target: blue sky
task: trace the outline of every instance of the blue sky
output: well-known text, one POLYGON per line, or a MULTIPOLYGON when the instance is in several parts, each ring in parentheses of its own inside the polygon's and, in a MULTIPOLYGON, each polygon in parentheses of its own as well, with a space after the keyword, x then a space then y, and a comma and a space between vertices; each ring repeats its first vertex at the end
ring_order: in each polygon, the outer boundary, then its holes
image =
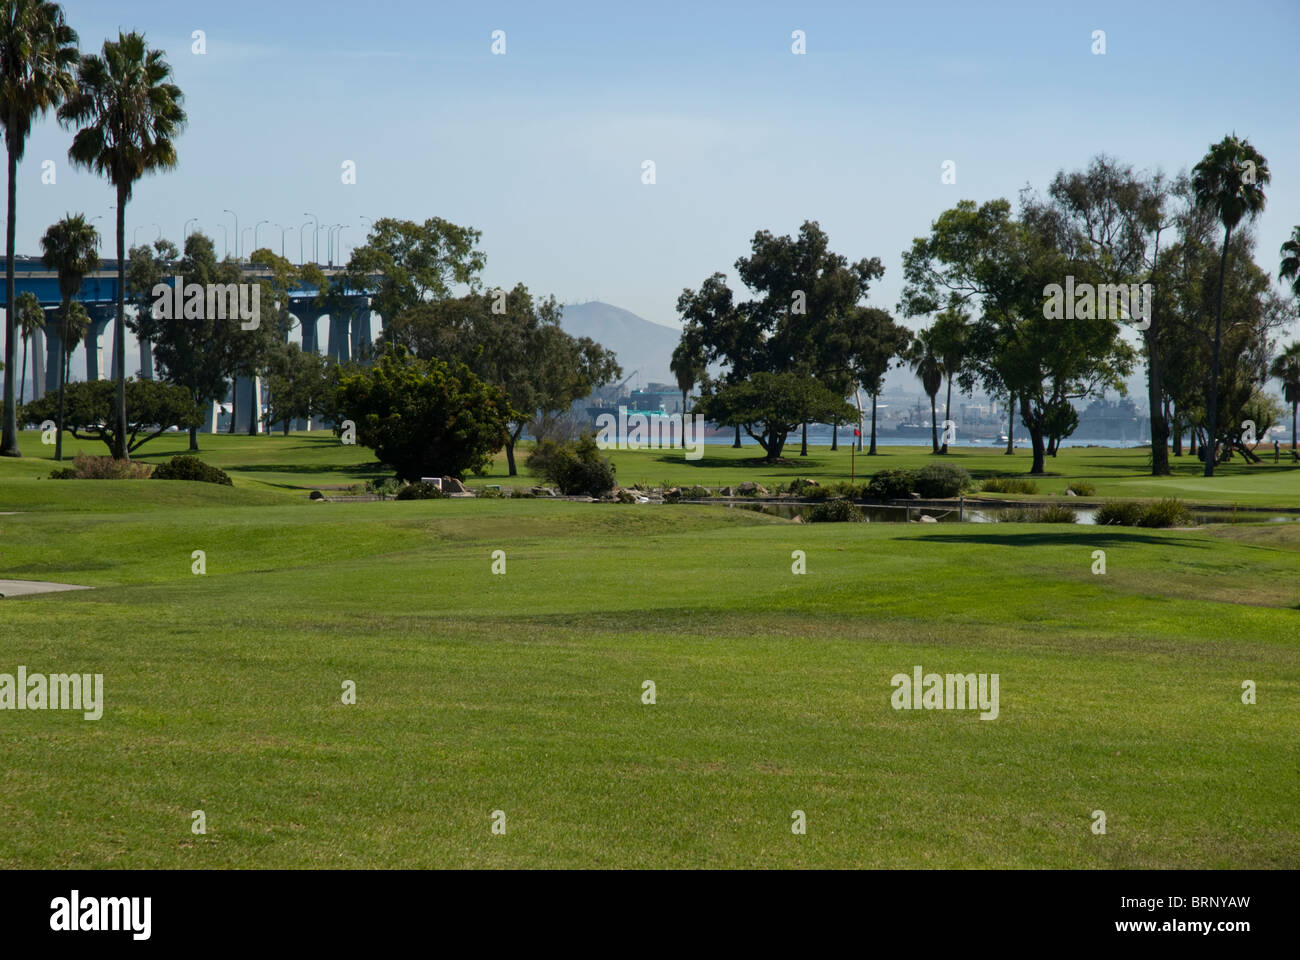
MULTIPOLYGON (((489 285, 525 284, 569 302, 598 298, 672 326, 679 291, 731 266, 758 228, 789 234, 806 218, 821 221, 835 249, 849 257, 880 256, 887 270, 870 299, 892 309, 900 292, 900 252, 958 199, 1012 198, 1027 183, 1042 189, 1058 168, 1077 169, 1102 150, 1142 168, 1187 169, 1230 130, 1249 137, 1270 161, 1274 180, 1258 230, 1262 265, 1276 271, 1276 249, 1300 218, 1300 140, 1294 43, 1300 35, 1300 3, 1284 2, 1023 4, 653 3, 434 3, 411 0, 272 0, 213 3, 70 0, 64 10, 88 50, 119 29, 142 29, 174 66, 191 122, 179 142, 180 169, 139 183, 127 216, 127 244, 163 233, 176 241, 190 216, 221 245, 227 207, 237 212, 241 230, 263 219, 290 227, 284 250, 296 261, 304 212, 350 227, 341 234, 346 248, 362 239, 364 216, 441 217, 482 230, 489 285), (506 55, 491 54, 492 30, 506 31, 506 55), (1106 31, 1106 55, 1091 54, 1092 30, 1106 31), (956 162, 957 185, 939 182, 944 160, 956 162), (806 31, 806 56, 790 52, 794 29, 806 31), (341 163, 355 161, 357 184, 341 184, 341 163), (207 54, 192 53, 193 30, 205 30, 207 54), (643 160, 656 163, 655 185, 640 182, 643 160)), ((49 117, 34 130, 19 176, 18 251, 37 254, 43 229, 67 211, 96 215, 110 256, 113 193, 107 183, 66 165, 70 134, 49 117), (56 160, 57 184, 41 185, 41 161, 56 160)), ((280 248, 280 230, 264 224, 259 243, 280 248)))

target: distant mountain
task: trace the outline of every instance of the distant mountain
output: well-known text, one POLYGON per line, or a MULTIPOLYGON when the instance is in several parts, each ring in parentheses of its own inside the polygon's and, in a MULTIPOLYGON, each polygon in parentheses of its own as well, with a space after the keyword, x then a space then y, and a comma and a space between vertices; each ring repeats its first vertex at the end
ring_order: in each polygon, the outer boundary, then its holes
POLYGON ((570 335, 587 337, 614 351, 626 377, 637 371, 640 377, 628 384, 643 388, 650 382, 675 383, 670 369, 671 355, 680 339, 680 330, 648 321, 626 310, 598 301, 592 301, 581 304, 567 305, 562 308, 561 326, 570 335))

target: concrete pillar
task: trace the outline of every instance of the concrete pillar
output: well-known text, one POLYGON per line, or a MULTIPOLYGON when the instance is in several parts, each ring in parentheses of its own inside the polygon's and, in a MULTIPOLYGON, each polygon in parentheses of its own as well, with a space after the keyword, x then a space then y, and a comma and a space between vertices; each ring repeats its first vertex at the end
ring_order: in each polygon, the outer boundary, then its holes
POLYGON ((219 404, 216 400, 212 400, 205 414, 204 419, 199 429, 201 433, 212 434, 216 434, 218 430, 219 416, 219 404))
POLYGON ((352 357, 350 334, 351 310, 344 308, 329 316, 329 327, 328 356, 340 363, 347 363, 352 357))
POLYGON ((253 432, 260 434, 264 431, 261 419, 262 411, 261 376, 249 377, 240 376, 236 380, 235 388, 236 394, 235 408, 237 419, 234 430, 235 434, 249 434, 250 416, 253 420, 253 432))
POLYGON ((372 343, 371 330, 371 310, 367 299, 354 308, 352 312, 351 324, 352 340, 352 357, 357 358, 369 355, 372 343))
POLYGON ((29 345, 31 356, 31 400, 38 400, 45 394, 45 360, 44 356, 45 346, 44 330, 36 329, 33 333, 29 345))
POLYGON ((52 320, 48 324, 45 332, 46 362, 44 392, 52 392, 57 390, 61 358, 62 341, 59 331, 60 325, 52 320))
MULTIPOLYGON (((104 354, 102 343, 102 336, 116 315, 115 304, 106 304, 84 304, 90 319, 90 325, 84 343, 86 351, 86 381, 114 378, 115 367, 105 370, 103 366, 104 354)), ((114 351, 118 347, 114 343, 114 351)))
POLYGON ((154 368, 152 356, 152 345, 150 341, 146 340, 139 341, 140 349, 140 378, 150 380, 154 379, 154 368))
POLYGON ((323 310, 308 303, 303 302, 298 304, 294 304, 291 309, 292 315, 298 320, 301 331, 301 348, 305 352, 320 354, 320 349, 318 331, 319 321, 324 314, 323 310))

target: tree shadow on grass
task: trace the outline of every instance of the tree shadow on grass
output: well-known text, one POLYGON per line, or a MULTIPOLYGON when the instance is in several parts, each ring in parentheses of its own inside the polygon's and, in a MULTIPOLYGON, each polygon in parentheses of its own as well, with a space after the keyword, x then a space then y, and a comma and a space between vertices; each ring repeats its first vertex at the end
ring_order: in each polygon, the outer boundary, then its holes
POLYGON ((782 461, 772 462, 759 457, 736 459, 727 457, 705 456, 697 460, 685 459, 679 450, 654 458, 654 462, 678 466, 687 466, 695 468, 738 468, 775 469, 782 468, 794 471, 809 471, 819 469, 824 465, 823 461, 810 457, 785 457, 782 461))
POLYGON ((379 463, 374 462, 362 464, 245 464, 225 468, 229 473, 259 473, 314 474, 331 472, 362 476, 367 475, 389 475, 392 471, 379 463))
POLYGON ((1210 548, 1211 544, 1197 539, 1172 537, 1155 533, 1139 533, 1129 528, 1132 532, 1122 532, 1104 527, 1094 527, 1090 530, 1038 532, 1020 531, 978 533, 963 535, 938 533, 917 537, 897 537, 893 539, 906 539, 912 542, 976 543, 1007 546, 1025 546, 1062 545, 1093 546, 1140 544, 1190 546, 1202 549, 1210 548))

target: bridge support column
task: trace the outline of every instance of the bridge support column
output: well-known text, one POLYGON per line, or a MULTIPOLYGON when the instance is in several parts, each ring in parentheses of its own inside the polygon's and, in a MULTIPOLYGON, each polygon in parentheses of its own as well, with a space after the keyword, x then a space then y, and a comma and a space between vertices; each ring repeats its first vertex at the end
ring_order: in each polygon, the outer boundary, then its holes
POLYGON ((199 428, 200 433, 215 434, 218 432, 219 417, 219 404, 215 399, 209 403, 207 410, 204 413, 204 418, 202 423, 199 428))
POLYGON ((61 359, 62 341, 59 331, 59 324, 52 314, 47 322, 45 333, 46 361, 44 393, 57 391, 61 359))
POLYGON ((261 376, 247 377, 241 376, 236 378, 235 391, 235 412, 237 420, 234 426, 234 434, 263 433, 262 423, 261 376), (250 432, 250 417, 252 421, 250 432))
POLYGON ((39 400, 45 393, 45 363, 43 354, 45 349, 44 331, 38 328, 34 330, 29 345, 31 356, 31 400, 39 400))
POLYGON ((372 341, 371 330, 371 311, 368 301, 364 301, 353 309, 351 318, 352 344, 352 357, 357 358, 369 356, 371 352, 372 341))
MULTIPOLYGON (((90 320, 90 325, 84 341, 86 352, 86 380, 113 379, 115 370, 103 371, 103 350, 101 339, 110 322, 115 318, 115 305, 85 304, 90 320)), ((114 343, 114 350, 118 350, 118 345, 114 343)))
POLYGON ((352 356, 350 336, 351 310, 344 308, 329 315, 329 330, 328 355, 337 362, 344 363, 349 362, 352 356))

